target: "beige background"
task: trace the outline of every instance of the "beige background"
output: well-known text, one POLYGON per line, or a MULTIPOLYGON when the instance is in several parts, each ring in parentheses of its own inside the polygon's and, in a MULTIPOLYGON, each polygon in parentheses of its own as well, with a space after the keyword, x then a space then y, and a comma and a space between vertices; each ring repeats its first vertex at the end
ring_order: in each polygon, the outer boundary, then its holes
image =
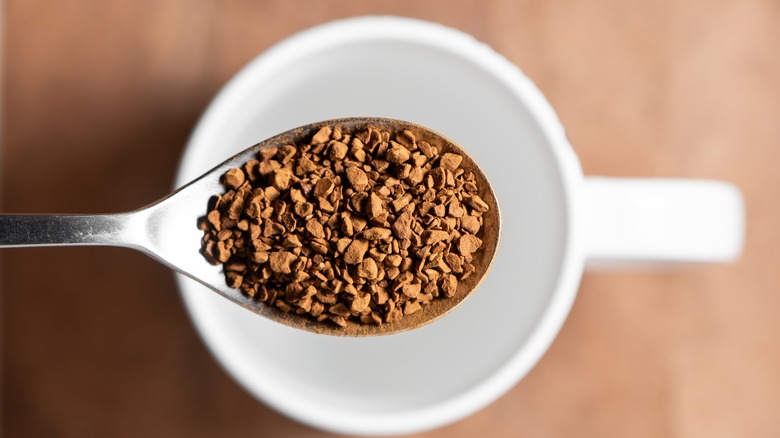
MULTIPOLYGON (((3 212, 107 212, 133 209, 168 193, 181 149, 196 119, 217 89, 249 59, 292 32, 335 18, 371 13, 413 16, 457 27, 492 45, 531 76, 557 109, 587 173, 623 176, 673 176, 731 180, 743 189, 748 205, 748 233, 744 258, 736 265, 683 267, 662 271, 587 273, 572 314, 555 343, 534 371, 503 398, 470 418, 421 437, 511 436, 770 437, 780 436, 780 167, 780 4, 777 0, 523 1, 195 1, 7 0, 5 6, 4 136, 2 182, 3 212)), ((171 272, 144 256, 127 250, 104 248, 2 250, 2 436, 237 436, 312 437, 329 435, 292 422, 254 400, 222 372, 197 338, 179 302, 171 272)))

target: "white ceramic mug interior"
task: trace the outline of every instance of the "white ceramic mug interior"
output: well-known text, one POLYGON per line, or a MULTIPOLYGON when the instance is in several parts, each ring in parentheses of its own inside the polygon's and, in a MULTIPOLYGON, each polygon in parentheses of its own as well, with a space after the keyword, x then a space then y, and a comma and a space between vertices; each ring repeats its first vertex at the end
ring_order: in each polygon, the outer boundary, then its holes
POLYGON ((325 24, 290 37, 248 64, 216 97, 196 127, 180 166, 177 185, 187 182, 237 152, 275 134, 313 121, 352 116, 375 116, 401 119, 423 124, 457 141, 476 159, 494 184, 503 219, 502 241, 491 271, 471 298, 446 317, 420 329, 385 337, 343 338, 318 335, 279 325, 246 311, 187 278, 179 277, 182 298, 201 336, 219 362, 248 391, 277 410, 300 421, 327 430, 355 434, 392 434, 419 431, 447 424, 479 410, 507 391, 534 366, 556 336, 574 300, 584 261, 578 213, 583 172, 551 107, 533 84, 511 63, 467 34, 435 24, 395 17, 362 17, 325 24))

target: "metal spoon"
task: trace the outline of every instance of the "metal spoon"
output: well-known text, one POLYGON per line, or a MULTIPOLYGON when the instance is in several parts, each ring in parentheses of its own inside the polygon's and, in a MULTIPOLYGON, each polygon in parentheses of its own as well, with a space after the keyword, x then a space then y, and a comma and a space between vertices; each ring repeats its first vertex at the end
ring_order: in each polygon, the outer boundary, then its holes
POLYGON ((456 143, 425 127, 400 120, 372 118, 347 118, 314 123, 279 134, 241 152, 163 199, 133 212, 103 215, 0 215, 0 248, 44 246, 69 246, 73 245, 118 246, 132 248, 145 253, 183 274, 198 281, 224 297, 255 313, 289 326, 315 332, 334 335, 365 336, 394 333, 422 326, 449 312, 475 289, 489 269, 496 251, 499 239, 500 217, 493 189, 485 175, 470 156, 456 143), (244 295, 241 291, 227 287, 221 266, 210 265, 200 253, 202 232, 196 226, 198 218, 205 215, 209 198, 225 191, 219 179, 227 170, 240 166, 255 156, 260 149, 296 143, 310 139, 322 126, 340 126, 345 132, 370 126, 387 131, 410 130, 420 139, 439 146, 441 152, 456 152, 464 157, 461 167, 475 173, 479 187, 485 192, 479 194, 491 208, 483 217, 482 246, 474 256, 475 272, 460 284, 456 295, 451 298, 434 300, 420 311, 406 316, 395 322, 378 325, 364 325, 352 322, 342 328, 327 322, 316 322, 304 316, 284 312, 244 295))

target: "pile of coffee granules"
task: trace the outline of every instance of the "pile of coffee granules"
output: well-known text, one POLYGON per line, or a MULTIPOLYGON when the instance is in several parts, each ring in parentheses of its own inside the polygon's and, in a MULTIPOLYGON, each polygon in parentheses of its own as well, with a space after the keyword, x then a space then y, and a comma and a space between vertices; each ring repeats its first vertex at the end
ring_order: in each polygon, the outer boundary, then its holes
POLYGON ((229 171, 222 177, 227 192, 213 198, 207 215, 198 224, 203 231, 202 254, 213 264, 223 264, 227 285, 286 313, 306 314, 320 322, 328 320, 343 327, 349 319, 366 325, 392 322, 418 311, 433 300, 454 297, 460 283, 474 272, 472 257, 482 244, 480 231, 489 205, 480 198, 474 173, 460 168, 462 155, 439 152, 439 147, 416 139, 412 131, 390 132, 369 128, 347 133, 337 126, 325 126, 306 142, 259 150, 257 158, 229 171))

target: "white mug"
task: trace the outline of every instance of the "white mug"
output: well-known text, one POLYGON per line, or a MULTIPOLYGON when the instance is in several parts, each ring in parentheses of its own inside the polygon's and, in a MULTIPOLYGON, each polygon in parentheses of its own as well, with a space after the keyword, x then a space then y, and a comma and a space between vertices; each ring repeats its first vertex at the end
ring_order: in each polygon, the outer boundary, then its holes
POLYGON ((739 191, 727 183, 695 180, 586 178, 552 108, 531 81, 506 59, 465 33, 431 23, 396 17, 362 17, 325 24, 290 37, 251 62, 223 88, 197 124, 180 165, 176 184, 184 184, 237 152, 279 132, 314 121, 353 116, 380 116, 412 121, 429 127, 457 141, 478 161, 494 185, 503 218, 502 240, 491 271, 473 296, 447 316, 423 328, 384 337, 344 338, 313 334, 280 325, 248 312, 187 278, 178 277, 182 298, 199 333, 218 361, 249 392, 278 411, 307 424, 335 432, 370 435, 409 433, 446 425, 479 410, 512 388, 539 360, 558 333, 575 298, 584 265, 652 261, 729 261, 739 256, 743 239, 743 205, 739 191))

